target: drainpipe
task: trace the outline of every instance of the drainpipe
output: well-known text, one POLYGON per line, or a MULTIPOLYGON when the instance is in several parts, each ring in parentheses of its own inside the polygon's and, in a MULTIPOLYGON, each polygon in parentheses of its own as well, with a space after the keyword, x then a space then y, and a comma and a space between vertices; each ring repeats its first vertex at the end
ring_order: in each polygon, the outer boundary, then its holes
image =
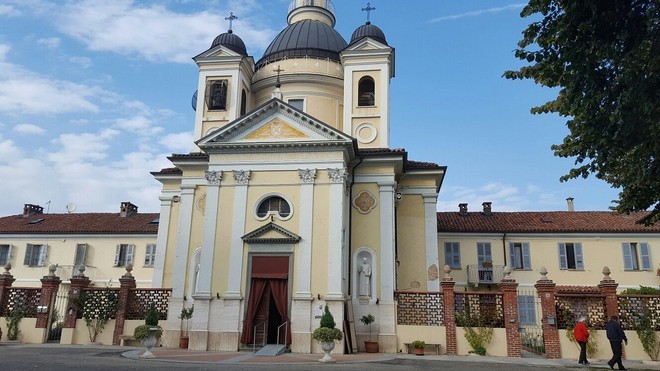
POLYGON ((502 236, 502 244, 504 261, 504 265, 506 268, 507 262, 506 245, 506 232, 504 232, 502 236))

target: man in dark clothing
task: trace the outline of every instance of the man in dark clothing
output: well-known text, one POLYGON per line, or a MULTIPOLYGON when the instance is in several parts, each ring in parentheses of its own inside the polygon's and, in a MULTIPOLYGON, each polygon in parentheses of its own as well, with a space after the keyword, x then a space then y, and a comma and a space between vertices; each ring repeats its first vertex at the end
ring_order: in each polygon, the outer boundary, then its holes
POLYGON ((610 320, 606 325, 606 330, 607 338, 609 339, 611 347, 613 353, 613 357, 607 362, 611 369, 614 369, 614 363, 618 364, 619 370, 626 370, 622 363, 622 342, 623 340, 627 346, 628 340, 626 336, 619 323, 619 318, 616 316, 612 316, 610 320))

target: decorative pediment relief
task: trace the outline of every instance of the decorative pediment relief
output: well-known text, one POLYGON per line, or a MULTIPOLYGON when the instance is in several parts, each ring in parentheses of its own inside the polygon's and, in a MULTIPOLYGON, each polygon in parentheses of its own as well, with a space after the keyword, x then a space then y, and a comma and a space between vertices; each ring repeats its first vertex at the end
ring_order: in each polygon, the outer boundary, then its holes
POLYGON ((309 138, 309 135, 308 135, 279 119, 275 119, 242 138, 246 140, 266 140, 289 139, 294 139, 309 138))

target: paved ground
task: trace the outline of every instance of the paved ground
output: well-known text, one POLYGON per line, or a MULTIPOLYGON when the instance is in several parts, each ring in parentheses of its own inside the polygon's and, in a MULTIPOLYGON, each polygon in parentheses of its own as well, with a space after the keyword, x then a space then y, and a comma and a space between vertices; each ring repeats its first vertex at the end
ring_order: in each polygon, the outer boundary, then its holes
MULTIPOLYGON (((153 359, 142 359, 138 356, 144 351, 139 348, 107 346, 62 346, 58 344, 45 344, 33 345, 14 343, 0 343, 0 370, 6 371, 41 370, 55 371, 86 370, 100 371, 111 370, 171 370, 184 368, 188 371, 225 369, 230 370, 270 370, 291 371, 317 369, 317 368, 341 370, 436 370, 440 368, 450 370, 491 371, 498 370, 518 370, 529 371, 542 369, 587 370, 609 369, 603 360, 592 360, 592 364, 588 367, 577 365, 575 360, 552 360, 540 358, 523 358, 431 355, 419 356, 404 354, 372 354, 362 353, 351 355, 332 355, 338 362, 334 364, 323 364, 317 361, 322 356, 318 354, 286 354, 275 357, 258 357, 246 352, 200 352, 177 349, 158 348, 154 352, 157 358, 153 359)), ((630 370, 660 370, 660 365, 642 363, 638 361, 629 360, 624 363, 630 370)))

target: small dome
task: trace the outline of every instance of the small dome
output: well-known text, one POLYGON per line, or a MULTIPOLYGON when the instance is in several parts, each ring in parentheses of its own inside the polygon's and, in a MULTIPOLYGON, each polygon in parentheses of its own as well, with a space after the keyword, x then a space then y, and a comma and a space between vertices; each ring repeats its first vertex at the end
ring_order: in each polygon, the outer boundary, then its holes
POLYGON ((384 34, 382 30, 378 27, 374 25, 367 21, 365 24, 357 28, 352 34, 350 44, 352 44, 366 37, 369 37, 386 45, 388 45, 384 34))
POLYGON ((283 59, 286 57, 302 57, 306 56, 315 57, 328 58, 335 61, 340 61, 339 52, 347 46, 346 42, 340 34, 332 27, 318 20, 305 19, 294 23, 288 26, 276 36, 264 53, 264 55, 256 64, 256 68, 261 68, 267 63, 283 59))
POLYGON ((226 47, 244 56, 247 56, 246 46, 245 45, 241 38, 233 33, 231 29, 227 32, 221 34, 216 37, 212 43, 211 48, 221 45, 226 47))

